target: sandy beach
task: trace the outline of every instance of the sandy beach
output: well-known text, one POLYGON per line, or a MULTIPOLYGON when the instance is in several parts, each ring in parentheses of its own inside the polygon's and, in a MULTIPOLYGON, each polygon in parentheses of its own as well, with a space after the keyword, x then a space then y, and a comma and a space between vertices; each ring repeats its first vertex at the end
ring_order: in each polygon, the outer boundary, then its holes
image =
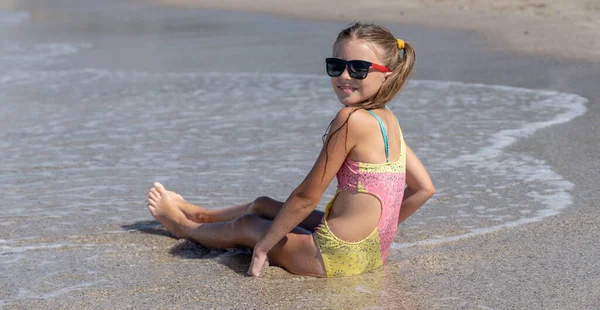
POLYGON ((460 29, 482 33, 486 48, 503 50, 508 49, 521 52, 599 61, 600 57, 600 36, 598 32, 600 25, 600 3, 592 0, 577 0, 573 1, 547 0, 532 1, 528 0, 481 1, 465 0, 360 1, 356 0, 344 1, 285 1, 285 5, 274 5, 271 1, 261 0, 249 2, 240 0, 211 0, 207 1, 179 0, 149 0, 155 3, 200 8, 207 8, 271 13, 298 18, 322 20, 369 21, 430 26, 449 29, 460 29))
MULTIPOLYGON (((2 278, 0 282, 0 309, 174 309, 207 308, 232 309, 374 309, 596 309, 600 307, 600 224, 600 162, 597 155, 600 142, 600 31, 599 4, 593 1, 372 1, 289 1, 277 6, 268 1, 234 1, 155 0, 112 3, 105 8, 83 1, 81 12, 68 6, 54 8, 34 2, 0 1, 0 9, 30 12, 34 30, 24 29, 16 39, 83 42, 60 49, 59 43, 37 48, 53 56, 71 55, 67 61, 45 62, 28 77, 19 66, 3 83, 17 82, 3 91, 18 104, 6 106, 1 147, 6 163, 0 172, 7 201, 1 204, 0 239, 2 278), (420 81, 459 81, 468 85, 498 85, 535 91, 548 90, 578 95, 587 100, 584 115, 541 129, 505 148, 514 157, 532 157, 532 163, 545 163, 560 179, 572 183, 568 205, 557 214, 536 221, 462 239, 395 249, 383 269, 359 277, 340 279, 315 279, 291 275, 277 267, 269 267, 259 279, 244 276, 251 259, 247 250, 211 251, 189 241, 174 239, 154 222, 144 207, 145 193, 154 179, 170 185, 191 200, 212 207, 246 200, 256 193, 254 178, 240 173, 273 170, 256 195, 278 195, 281 200, 301 179, 315 142, 293 151, 296 157, 280 162, 288 134, 321 132, 320 123, 285 130, 255 117, 241 135, 247 142, 274 131, 281 131, 265 149, 249 149, 242 143, 222 154, 212 150, 238 138, 218 119, 205 127, 216 139, 195 127, 214 113, 190 94, 211 95, 193 87, 204 82, 211 91, 229 79, 255 87, 255 78, 272 73, 297 73, 302 81, 320 73, 320 62, 337 31, 351 20, 380 21, 417 47, 417 64, 413 78, 420 81), (276 157, 282 172, 267 165, 270 157, 276 157), (73 130, 70 126, 83 117, 87 122, 73 130), (266 127, 263 132, 251 126, 255 121, 266 127), (245 185, 223 189, 239 180, 245 185), (212 145, 208 150, 189 146, 212 145), (163 16, 174 16, 181 25, 163 16)), ((505 194, 517 202, 522 190, 534 185, 535 177, 508 185, 505 194)), ((452 196, 447 206, 439 197, 419 211, 425 215, 432 206, 448 207, 445 214, 452 218, 452 196)), ((486 205, 484 191, 470 191, 467 205, 486 205)), ((397 237, 398 244, 418 240, 403 223, 397 237)), ((22 52, 31 61, 25 40, 7 59, 13 60, 22 52)), ((453 174, 437 174, 434 183, 453 182, 453 174)), ((277 87, 272 87, 270 100, 282 100, 277 87)), ((431 155, 423 160, 433 166, 440 158, 431 155)), ((313 115, 326 125, 327 112, 313 115)), ((299 93, 300 99, 320 95, 299 93)), ((472 133, 457 125, 466 138, 472 133)), ((294 107, 295 115, 308 112, 294 107)))

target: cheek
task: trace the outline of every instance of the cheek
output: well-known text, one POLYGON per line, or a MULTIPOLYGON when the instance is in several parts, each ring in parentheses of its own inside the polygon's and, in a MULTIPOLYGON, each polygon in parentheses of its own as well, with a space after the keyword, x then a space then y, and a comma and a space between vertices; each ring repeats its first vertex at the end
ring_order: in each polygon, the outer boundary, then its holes
POLYGON ((373 94, 377 92, 381 86, 382 86, 383 82, 380 77, 376 76, 372 76, 374 77, 366 77, 368 78, 364 80, 363 86, 366 92, 370 93, 368 94, 373 94))

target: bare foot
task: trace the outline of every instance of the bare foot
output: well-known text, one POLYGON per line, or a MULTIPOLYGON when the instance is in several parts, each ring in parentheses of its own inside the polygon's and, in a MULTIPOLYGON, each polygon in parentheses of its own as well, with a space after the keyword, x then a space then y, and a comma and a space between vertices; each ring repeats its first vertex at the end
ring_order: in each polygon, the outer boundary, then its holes
MULTIPOLYGON (((182 196, 175 192, 167 190, 163 188, 165 191, 172 194, 174 198, 173 201, 173 205, 185 214, 186 218, 194 222, 199 223, 209 223, 210 221, 209 210, 193 204, 185 200, 182 196)), ((159 197, 160 195, 157 185, 150 189, 149 198, 155 197, 159 197)))
POLYGON ((187 231, 194 228, 191 222, 186 218, 185 214, 178 209, 176 205, 182 197, 173 192, 168 191, 159 183, 154 183, 152 188, 149 193, 148 208, 153 217, 154 217, 170 232, 178 238, 184 238, 187 231))

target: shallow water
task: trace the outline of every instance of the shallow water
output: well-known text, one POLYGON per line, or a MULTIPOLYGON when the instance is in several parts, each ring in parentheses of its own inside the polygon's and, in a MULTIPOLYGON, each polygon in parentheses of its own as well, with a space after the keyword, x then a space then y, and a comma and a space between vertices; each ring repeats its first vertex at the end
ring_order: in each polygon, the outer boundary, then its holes
MULTIPOLYGON (((0 263, 8 278, 26 264, 54 281, 54 289, 44 290, 16 285, 16 289, 4 294, 0 302, 53 297, 100 283, 56 280, 51 271, 65 269, 70 260, 57 260, 56 249, 78 246, 82 253, 104 254, 92 245, 69 243, 71 236, 127 231, 123 227, 151 219, 144 206, 148 187, 156 180, 181 193, 186 199, 213 208, 245 202, 265 194, 283 201, 308 172, 321 146, 321 137, 339 105, 325 76, 319 72, 320 64, 305 65, 300 73, 292 68, 306 63, 306 59, 281 67, 260 58, 255 62, 225 62, 222 55, 240 55, 239 46, 223 39, 235 37, 234 25, 199 13, 152 8, 126 24, 124 14, 106 17, 101 9, 90 5, 72 9, 72 19, 51 23, 46 16, 64 16, 65 11, 44 11, 47 15, 21 11, 0 13, 0 120, 0 190, 3 194, 0 230, 0 263), (98 18, 82 22, 76 13, 97 9, 98 18), (23 240, 54 240, 22 246, 23 240), (198 29, 209 29, 196 36, 198 29)), ((570 206, 572 184, 554 171, 546 162, 509 150, 510 145, 539 129, 570 120, 585 113, 584 99, 574 94, 454 82, 413 80, 390 106, 400 120, 406 140, 430 172, 438 192, 429 203, 399 228, 394 248, 444 242, 539 220, 556 214, 570 206)), ((272 44, 278 40, 266 27, 254 30, 272 44)), ((321 210, 334 193, 333 183, 320 203, 321 210)), ((250 47, 244 53, 260 55, 269 50, 250 47)), ((279 51, 270 51, 275 64, 284 63, 279 51)), ((231 41, 244 46, 244 34, 231 41)), ((237 19, 238 28, 253 22, 237 19)), ((302 34, 317 32, 307 25, 302 34)))

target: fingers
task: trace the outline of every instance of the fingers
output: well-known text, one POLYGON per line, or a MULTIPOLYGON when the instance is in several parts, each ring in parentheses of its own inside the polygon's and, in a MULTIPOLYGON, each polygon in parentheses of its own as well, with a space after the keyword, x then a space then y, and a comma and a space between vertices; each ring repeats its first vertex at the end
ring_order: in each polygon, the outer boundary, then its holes
POLYGON ((249 273, 247 274, 254 277, 258 277, 260 274, 261 267, 258 267, 254 261, 255 260, 253 260, 249 269, 247 273, 249 273))
POLYGON ((249 270, 248 271, 248 275, 252 276, 257 277, 260 275, 260 271, 265 265, 265 263, 268 267, 268 261, 266 260, 266 256, 258 255, 253 255, 249 270))

